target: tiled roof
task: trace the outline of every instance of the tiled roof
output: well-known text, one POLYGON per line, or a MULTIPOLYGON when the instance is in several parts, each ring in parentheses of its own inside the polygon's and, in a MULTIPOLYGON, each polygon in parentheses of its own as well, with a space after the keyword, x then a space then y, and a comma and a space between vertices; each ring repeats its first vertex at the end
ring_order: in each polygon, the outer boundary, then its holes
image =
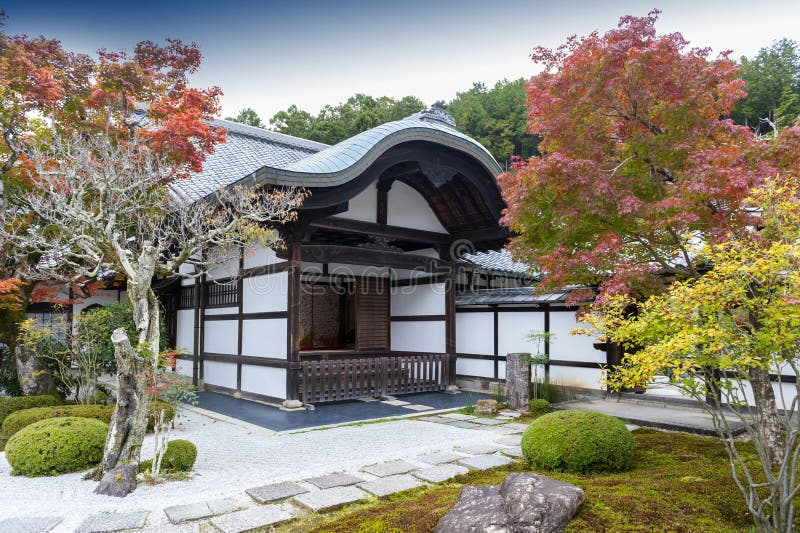
POLYGON ((570 288, 557 292, 545 294, 536 294, 536 287, 516 287, 512 288, 501 288, 485 289, 466 291, 460 291, 456 297, 456 304, 461 306, 474 305, 517 304, 544 304, 563 303, 574 289, 570 288))
POLYGON ((487 271, 495 272, 521 274, 534 276, 528 264, 514 261, 511 253, 504 249, 499 251, 492 251, 469 253, 462 255, 461 260, 487 271))
POLYGON ((499 174, 501 169, 488 150, 475 140, 456 130, 445 120, 429 110, 412 115, 408 118, 380 125, 332 146, 276 133, 266 130, 220 120, 212 123, 229 130, 227 143, 218 146, 214 154, 210 155, 205 162, 203 172, 176 183, 176 193, 187 200, 193 201, 232 184, 250 179, 260 183, 306 187, 334 187, 348 182, 363 173, 383 152, 400 143, 410 141, 428 141, 460 150, 474 157, 493 175, 499 174))

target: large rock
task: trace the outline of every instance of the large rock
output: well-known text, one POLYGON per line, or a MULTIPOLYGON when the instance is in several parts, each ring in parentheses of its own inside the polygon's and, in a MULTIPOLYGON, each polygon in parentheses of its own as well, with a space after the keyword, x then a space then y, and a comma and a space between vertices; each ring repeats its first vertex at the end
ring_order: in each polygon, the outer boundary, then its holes
POLYGON ((488 399, 482 399, 478 400, 475 406, 475 413, 482 415, 492 415, 496 413, 498 409, 498 403, 496 400, 488 399))
POLYGON ((480 487, 468 486, 463 488, 459 500, 452 510, 439 521, 435 529, 435 533, 477 533, 481 532, 502 533, 560 533, 577 512, 585 498, 583 490, 573 485, 535 474, 510 474, 500 485, 492 487, 480 487))
POLYGON ((138 464, 126 464, 119 465, 104 474, 94 492, 97 494, 118 497, 125 497, 136 488, 136 476, 138 472, 138 464))
POLYGON ((530 397, 531 369, 530 364, 526 361, 531 355, 527 353, 509 353, 506 357, 506 380, 505 389, 506 401, 510 409, 523 410, 527 410, 530 397))

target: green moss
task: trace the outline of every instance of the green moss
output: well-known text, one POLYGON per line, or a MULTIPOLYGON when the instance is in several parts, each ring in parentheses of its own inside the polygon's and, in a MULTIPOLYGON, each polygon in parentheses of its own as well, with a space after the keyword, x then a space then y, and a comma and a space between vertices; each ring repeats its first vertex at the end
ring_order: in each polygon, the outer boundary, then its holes
POLYGON ((187 440, 177 439, 168 442, 162 463, 162 469, 167 472, 187 472, 191 470, 195 462, 197 455, 197 450, 195 445, 187 440))
POLYGON ((6 458, 11 466, 13 475, 42 476, 84 470, 98 464, 102 459, 108 425, 95 419, 72 417, 65 417, 42 420, 25 427, 10 438, 6 447, 6 458))
POLYGON ((22 429, 38 421, 47 419, 65 417, 76 417, 96 419, 108 424, 114 411, 114 406, 96 405, 62 405, 64 406, 42 407, 34 408, 17 411, 9 415, 2 424, 2 434, 5 438, 9 438, 22 429))
POLYGON ((575 473, 617 472, 629 469, 633 447, 633 438, 621 420, 604 414, 584 411, 567 410, 554 412, 540 417, 530 424, 524 432, 521 445, 524 456, 534 468, 575 473))
POLYGON ((63 401, 58 396, 52 395, 41 395, 39 396, 1 397, 0 398, 0 425, 4 422, 8 415, 14 412, 25 409, 48 406, 61 405, 63 401))
MULTIPOLYGON (((566 528, 566 533, 674 531, 679 532, 707 531, 743 533, 752 531, 752 523, 743 503, 742 497, 731 478, 730 467, 724 447, 717 439, 651 430, 639 430, 633 433, 635 443, 631 471, 600 475, 583 475, 541 471, 545 475, 575 484, 585 490, 587 499, 576 517, 566 528), (688 473, 705 481, 681 481, 688 473)), ((474 471, 442 484, 348 506, 332 513, 307 515, 280 527, 276 531, 284 533, 317 532, 341 533, 359 531, 394 533, 400 531, 411 533, 433 531, 437 521, 454 506, 464 485, 497 485, 510 473, 531 471, 523 460, 502 468, 485 471, 474 471)), ((752 448, 743 443, 741 447, 746 456, 752 455, 752 448)))
POLYGON ((529 401, 528 410, 530 414, 538 415, 545 414, 551 412, 551 407, 550 402, 544 399, 534 399, 529 401))

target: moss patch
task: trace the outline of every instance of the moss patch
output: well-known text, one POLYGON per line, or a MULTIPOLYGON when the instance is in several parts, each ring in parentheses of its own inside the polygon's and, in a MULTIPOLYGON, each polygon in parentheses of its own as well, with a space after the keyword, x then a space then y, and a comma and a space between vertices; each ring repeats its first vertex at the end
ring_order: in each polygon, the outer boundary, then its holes
MULTIPOLYGON (((669 531, 674 532, 710 531, 729 532, 747 532, 753 529, 741 495, 732 480, 727 456, 719 440, 678 433, 668 433, 652 430, 640 430, 633 433, 635 444, 631 470, 623 473, 596 475, 579 475, 549 472, 540 473, 575 484, 586 491, 587 500, 576 518, 567 528, 567 533, 582 533, 606 531, 623 532, 669 531)), ((483 472, 474 471, 437 486, 416 489, 388 497, 355 504, 329 514, 307 516, 278 528, 282 532, 333 532, 392 533, 431 532, 438 520, 451 509, 464 485, 494 485, 500 483, 509 473, 531 471, 523 460, 502 468, 483 472)), ((753 452, 744 447, 745 454, 753 452)))

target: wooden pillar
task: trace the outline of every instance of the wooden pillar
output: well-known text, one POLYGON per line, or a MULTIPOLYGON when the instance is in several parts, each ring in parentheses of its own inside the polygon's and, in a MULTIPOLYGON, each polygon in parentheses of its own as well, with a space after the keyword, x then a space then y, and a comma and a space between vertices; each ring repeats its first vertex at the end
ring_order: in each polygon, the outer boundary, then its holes
POLYGON ((199 380, 199 372, 200 350, 199 346, 201 333, 200 328, 200 280, 197 276, 194 281, 193 307, 194 313, 193 355, 192 382, 194 386, 198 386, 199 380))
MULTIPOLYGON (((288 402, 298 401, 298 376, 300 368, 300 341, 299 337, 300 321, 300 280, 302 268, 301 257, 301 246, 299 242, 288 243, 290 265, 288 271, 287 294, 287 361, 286 398, 288 402)), ((287 403, 287 407, 293 406, 287 403)))
POLYGON ((243 292, 244 278, 243 274, 244 268, 244 246, 240 247, 237 283, 238 318, 237 319, 237 355, 236 359, 237 371, 237 382, 236 387, 237 393, 241 394, 242 370, 243 340, 243 292))
POLYGON ((204 381, 204 360, 203 360, 205 341, 205 315, 207 299, 207 275, 205 274, 200 275, 199 308, 199 380, 204 381))
POLYGON ((493 371, 494 379, 499 379, 499 306, 496 304, 492 305, 493 317, 493 356, 494 354, 493 363, 493 371))
POLYGON ((445 346, 446 352, 449 356, 448 388, 452 389, 456 388, 456 293, 457 271, 452 268, 445 281, 445 319, 446 341, 445 346))
POLYGON ((545 365, 545 374, 544 378, 546 383, 550 383, 550 365, 549 361, 550 357, 550 341, 549 337, 550 329, 550 305, 545 303, 544 314, 544 329, 545 333, 544 346, 544 352, 547 358, 547 362, 545 365))

